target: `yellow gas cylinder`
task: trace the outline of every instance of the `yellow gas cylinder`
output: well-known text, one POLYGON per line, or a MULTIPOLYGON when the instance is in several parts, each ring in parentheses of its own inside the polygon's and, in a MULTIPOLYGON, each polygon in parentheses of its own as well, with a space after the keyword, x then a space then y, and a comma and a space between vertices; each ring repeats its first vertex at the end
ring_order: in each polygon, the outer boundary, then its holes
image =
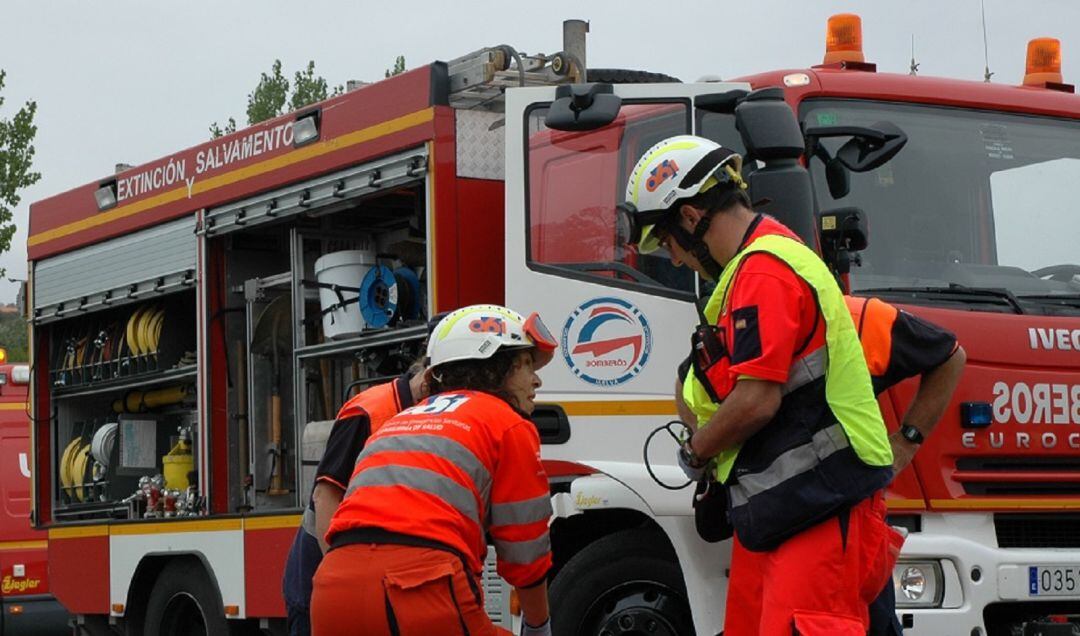
POLYGON ((184 491, 189 486, 188 473, 194 470, 194 461, 190 443, 187 439, 181 438, 169 452, 162 457, 164 475, 166 488, 184 491))

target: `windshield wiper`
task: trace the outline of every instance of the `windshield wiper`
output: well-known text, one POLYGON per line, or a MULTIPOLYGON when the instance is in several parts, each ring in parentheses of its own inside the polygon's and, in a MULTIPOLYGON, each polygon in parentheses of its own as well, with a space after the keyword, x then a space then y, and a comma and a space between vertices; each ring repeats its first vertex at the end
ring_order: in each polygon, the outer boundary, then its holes
POLYGON ((922 296, 932 296, 946 300, 958 302, 976 302, 986 299, 1010 306, 1016 314, 1026 314, 1018 299, 1011 291, 1001 288, 987 288, 971 287, 951 282, 947 287, 943 286, 927 286, 923 287, 911 286, 906 286, 860 289, 855 292, 859 294, 886 294, 891 293, 910 294, 914 297, 922 296))
POLYGON ((1047 294, 1025 294, 1017 296, 1018 299, 1025 301, 1035 301, 1048 304, 1059 305, 1073 307, 1080 307, 1080 293, 1070 293, 1047 294))

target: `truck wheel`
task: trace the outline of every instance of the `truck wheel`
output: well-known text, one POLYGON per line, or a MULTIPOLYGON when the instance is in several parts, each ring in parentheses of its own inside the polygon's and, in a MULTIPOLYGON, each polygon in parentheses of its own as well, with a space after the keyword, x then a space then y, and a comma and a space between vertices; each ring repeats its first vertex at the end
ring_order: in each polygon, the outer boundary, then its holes
POLYGON ((667 543, 656 531, 635 529, 617 532, 602 538, 577 553, 562 567, 551 586, 552 633, 567 636, 685 636, 695 634, 680 568, 669 550, 659 548, 667 543))
POLYGON ((163 636, 228 636, 229 631, 220 594, 202 564, 192 559, 180 559, 169 563, 158 577, 147 604, 145 628, 142 633, 163 636))

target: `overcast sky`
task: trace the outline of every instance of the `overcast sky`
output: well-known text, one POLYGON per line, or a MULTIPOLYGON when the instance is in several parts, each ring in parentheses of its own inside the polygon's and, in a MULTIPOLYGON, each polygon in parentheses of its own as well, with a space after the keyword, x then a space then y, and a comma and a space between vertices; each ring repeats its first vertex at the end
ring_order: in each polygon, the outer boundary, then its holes
MULTIPOLYGON (((921 74, 981 80, 984 60, 979 0, 902 0, 865 2, 825 0, 764 0, 689 2, 622 0, 529 3, 468 0, 415 0, 411 2, 240 1, 5 0, 0 7, 0 67, 8 72, 1 116, 9 117, 28 98, 38 102, 35 168, 43 174, 39 183, 23 192, 12 249, 0 258, 11 277, 25 278, 25 234, 29 203, 109 175, 117 162, 140 164, 205 141, 209 124, 233 116, 243 123, 246 96, 277 57, 290 77, 310 59, 333 86, 349 79, 376 80, 403 53, 409 69, 432 61, 450 59, 485 46, 507 43, 525 52, 554 52, 561 48, 561 20, 573 17, 590 21, 588 65, 661 71, 689 81, 710 73, 726 78, 778 68, 803 68, 821 62, 826 18, 833 13, 855 11, 862 16, 866 57, 883 71, 908 72, 913 34, 921 74)), ((1015 84, 1022 80, 1026 42, 1032 37, 1051 36, 1062 39, 1064 81, 1080 84, 1080 1, 1073 0, 985 0, 990 64, 996 82, 1015 84)), ((0 302, 13 302, 17 285, 0 281, 0 302)))

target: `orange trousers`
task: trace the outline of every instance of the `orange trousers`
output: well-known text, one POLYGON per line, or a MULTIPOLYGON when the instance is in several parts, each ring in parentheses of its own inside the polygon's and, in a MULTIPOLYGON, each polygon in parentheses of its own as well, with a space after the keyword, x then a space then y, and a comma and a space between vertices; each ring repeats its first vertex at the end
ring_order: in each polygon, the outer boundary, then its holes
POLYGON ((883 495, 879 492, 852 507, 847 515, 846 528, 841 516, 831 518, 796 535, 769 552, 751 552, 735 538, 725 615, 725 636, 865 636, 869 627, 868 604, 876 598, 891 575, 903 538, 886 524, 883 495))
POLYGON ((336 548, 327 553, 315 574, 311 607, 312 636, 424 636, 439 635, 500 636, 512 633, 494 625, 486 614, 469 581, 473 574, 464 571, 460 558, 448 552, 430 548, 376 544, 355 544, 336 548))

